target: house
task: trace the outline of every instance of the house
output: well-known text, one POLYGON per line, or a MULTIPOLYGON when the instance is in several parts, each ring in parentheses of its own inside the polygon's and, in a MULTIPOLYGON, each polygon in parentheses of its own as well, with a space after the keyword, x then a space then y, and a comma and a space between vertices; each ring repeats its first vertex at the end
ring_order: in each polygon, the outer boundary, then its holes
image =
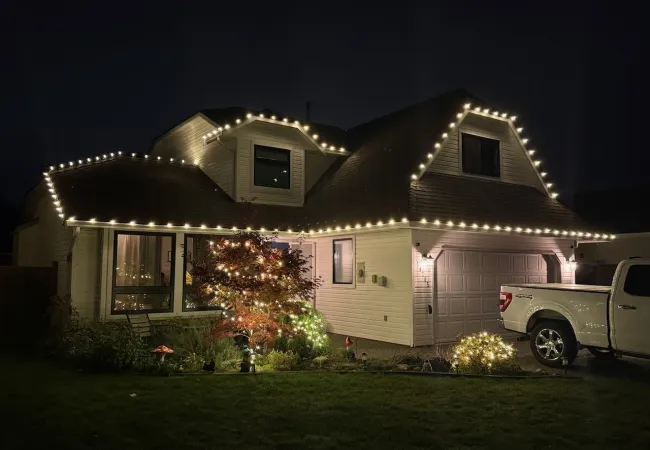
POLYGON ((33 201, 33 221, 16 234, 19 264, 34 265, 58 263, 59 294, 68 294, 85 319, 122 319, 127 312, 149 312, 152 318, 211 313, 197 310, 184 290, 191 281, 191 261, 200 257, 210 236, 226 235, 242 229, 278 234, 277 246, 299 246, 313 258, 312 272, 325 282, 316 294, 315 306, 326 316, 331 332, 412 346, 455 340, 457 334, 482 330, 497 331, 499 287, 506 282, 574 282, 574 247, 578 241, 608 241, 615 236, 589 226, 558 200, 551 180, 515 116, 486 107, 465 91, 454 91, 347 130, 239 108, 200 111, 157 139, 148 155, 115 153, 50 166, 33 201))
POLYGON ((645 206, 645 200, 650 194, 650 186, 644 185, 631 187, 624 187, 580 193, 575 196, 574 207, 578 214, 589 222, 617 233, 616 241, 606 242, 590 242, 581 244, 576 251, 576 260, 579 264, 575 279, 580 283, 606 285, 611 284, 617 266, 620 261, 632 257, 650 257, 650 217, 645 206))

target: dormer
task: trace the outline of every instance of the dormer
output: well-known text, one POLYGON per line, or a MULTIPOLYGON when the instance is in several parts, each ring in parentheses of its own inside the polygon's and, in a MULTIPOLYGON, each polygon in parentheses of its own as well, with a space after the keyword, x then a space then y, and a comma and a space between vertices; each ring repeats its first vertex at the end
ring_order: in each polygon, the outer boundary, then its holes
POLYGON ((336 128, 317 124, 309 124, 268 113, 250 113, 239 107, 215 110, 206 110, 192 117, 165 134, 155 142, 151 155, 166 158, 181 158, 195 163, 226 193, 235 201, 247 201, 264 204, 291 206, 302 206, 306 195, 330 166, 338 159, 348 157, 348 152, 344 145, 344 131, 336 128))

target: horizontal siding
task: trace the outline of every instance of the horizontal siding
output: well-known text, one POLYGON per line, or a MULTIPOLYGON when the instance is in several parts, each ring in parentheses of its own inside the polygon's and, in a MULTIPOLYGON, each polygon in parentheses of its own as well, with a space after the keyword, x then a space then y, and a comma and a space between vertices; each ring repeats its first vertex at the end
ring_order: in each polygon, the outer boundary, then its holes
POLYGON ((434 318, 428 311, 430 306, 435 310, 433 301, 434 277, 435 260, 445 248, 455 249, 489 251, 511 253, 550 254, 554 255, 560 263, 560 278, 562 283, 575 283, 574 272, 566 261, 573 255, 574 240, 547 237, 527 236, 517 236, 513 235, 451 231, 427 230, 412 230, 412 257, 414 298, 413 314, 414 346, 433 345, 433 322, 434 318), (423 258, 423 254, 432 256, 431 260, 423 258))
POLYGON ((214 130, 214 125, 201 117, 197 116, 187 122, 174 129, 155 143, 152 152, 152 156, 166 159, 173 158, 179 160, 183 159, 190 163, 198 161, 201 168, 218 186, 232 198, 234 198, 234 170, 236 142, 229 140, 213 140, 207 144, 201 137, 214 130))
POLYGON ((81 319, 86 320, 92 320, 98 317, 99 307, 99 275, 101 259, 100 254, 100 230, 96 229, 81 229, 76 239, 73 251, 71 265, 71 298, 72 304, 77 310, 81 319))
POLYGON ((476 134, 500 140, 501 175, 500 180, 509 183, 525 185, 534 187, 543 192, 544 189, 535 169, 530 162, 525 150, 521 146, 517 139, 516 133, 508 123, 500 120, 479 116, 470 112, 457 128, 449 132, 449 136, 442 148, 429 167, 428 171, 453 175, 462 175, 460 160, 460 137, 462 133, 476 134))
POLYGON ((305 148, 308 143, 302 133, 291 128, 262 122, 255 122, 232 133, 236 137, 237 143, 236 174, 236 190, 235 195, 237 201, 245 200, 260 203, 293 206, 302 206, 304 202, 305 186, 305 148), (253 185, 254 144, 286 149, 291 151, 290 172, 290 189, 261 188, 253 185))
POLYGON ((316 293, 316 308, 326 316, 330 332, 362 338, 408 345, 412 345, 412 287, 410 241, 410 230, 394 230, 394 231, 360 234, 355 236, 355 265, 363 261, 366 270, 365 283, 359 283, 355 276, 354 286, 336 285, 332 283, 332 238, 316 238, 316 271, 323 281, 323 285, 316 293), (385 276, 388 280, 386 288, 372 282, 372 275, 385 276))

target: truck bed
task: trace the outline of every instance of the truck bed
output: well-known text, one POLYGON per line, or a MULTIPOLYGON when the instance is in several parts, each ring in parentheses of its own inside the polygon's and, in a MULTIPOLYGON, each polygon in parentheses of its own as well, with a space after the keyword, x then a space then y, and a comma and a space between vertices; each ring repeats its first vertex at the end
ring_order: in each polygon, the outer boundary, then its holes
POLYGON ((585 292, 601 293, 610 294, 611 286, 586 285, 574 284, 550 283, 531 283, 525 284, 505 284, 502 286, 516 287, 521 288, 544 289, 562 290, 566 291, 585 292))

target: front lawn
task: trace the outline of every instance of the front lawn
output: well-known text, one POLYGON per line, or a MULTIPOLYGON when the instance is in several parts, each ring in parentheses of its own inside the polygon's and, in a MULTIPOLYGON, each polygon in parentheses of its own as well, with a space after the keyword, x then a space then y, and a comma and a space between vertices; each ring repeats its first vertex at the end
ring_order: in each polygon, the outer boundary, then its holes
POLYGON ((310 373, 303 374, 271 373, 254 376, 222 375, 191 377, 158 377, 123 375, 91 375, 57 368, 47 362, 35 362, 4 357, 0 379, 0 403, 4 412, 0 427, 0 448, 91 448, 140 449, 221 448, 226 449, 297 448, 301 449, 348 448, 401 448, 484 449, 525 448, 645 448, 650 440, 649 385, 619 380, 597 381, 551 379, 531 380, 456 379, 393 375, 310 373))

